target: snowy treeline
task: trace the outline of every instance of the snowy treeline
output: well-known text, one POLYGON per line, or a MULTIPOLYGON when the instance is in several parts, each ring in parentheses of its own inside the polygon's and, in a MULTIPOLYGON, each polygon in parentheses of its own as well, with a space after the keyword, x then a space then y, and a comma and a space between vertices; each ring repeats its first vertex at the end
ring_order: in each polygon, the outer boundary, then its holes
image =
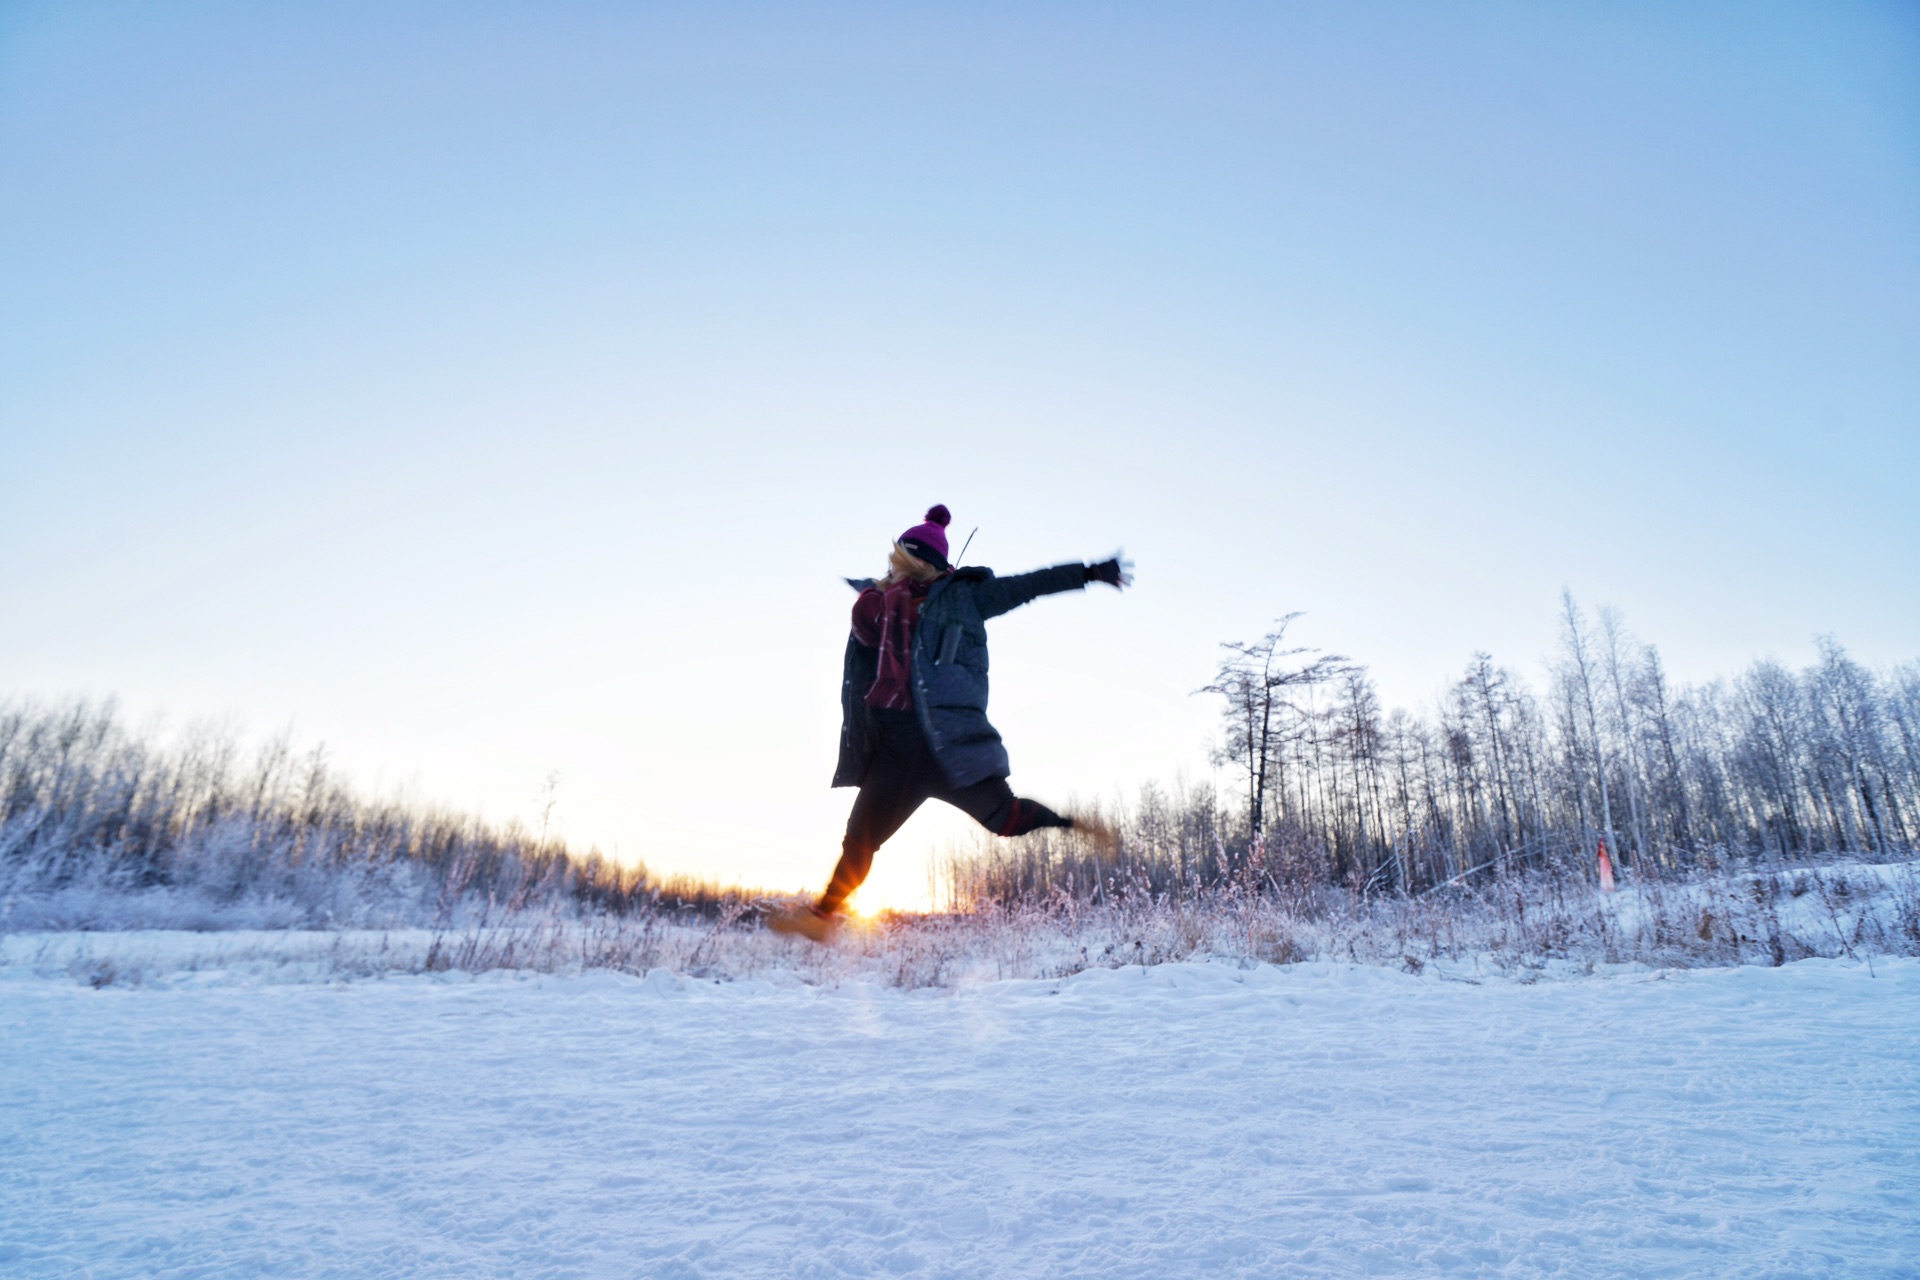
POLYGON ((1384 711, 1364 665, 1287 643, 1292 614, 1257 642, 1232 644, 1206 691, 1222 699, 1225 730, 1216 753, 1236 781, 1227 796, 1202 786, 1171 794, 1152 786, 1117 820, 1125 839, 1118 859, 1101 859, 1080 842, 1041 835, 1015 847, 983 847, 951 861, 947 884, 955 899, 1012 901, 1060 892, 1083 895, 1137 887, 1177 896, 1246 881, 1285 891, 1325 882, 1368 892, 1419 892, 1459 878, 1552 867, 1592 876, 1601 838, 1623 871, 1660 875, 1764 854, 1785 862, 1849 852, 1892 857, 1920 844, 1920 662, 1876 674, 1855 661, 1831 638, 1819 641, 1819 661, 1800 672, 1762 660, 1737 677, 1678 688, 1668 681, 1656 647, 1633 640, 1610 609, 1590 621, 1569 594, 1563 601, 1560 648, 1541 690, 1481 652, 1427 712, 1384 711))
POLYGON ((1151 789, 1126 817, 1121 855, 1103 859, 1074 833, 1040 833, 952 863, 952 889, 964 912, 857 923, 836 948, 801 946, 760 929, 750 894, 655 880, 515 826, 496 827, 396 800, 372 801, 347 790, 318 753, 296 756, 278 741, 245 756, 230 735, 195 733, 169 745, 127 731, 106 707, 0 708, 0 933, 15 935, 0 964, 50 965, 96 985, 143 981, 159 962, 89 933, 44 934, 47 929, 264 928, 285 932, 208 941, 207 966, 259 965, 321 976, 490 969, 676 971, 735 977, 784 972, 823 982, 858 976, 906 986, 949 985, 982 977, 1049 977, 1120 964, 1211 957, 1246 962, 1335 958, 1403 966, 1488 963, 1507 970, 1626 961, 1665 965, 1782 962, 1811 955, 1920 954, 1920 863, 1797 866, 1769 844, 1756 865, 1648 868, 1616 896, 1594 894, 1589 869, 1532 859, 1405 895, 1388 883, 1327 883, 1333 854, 1278 806, 1261 842, 1248 842, 1248 814, 1206 789, 1171 795, 1151 789))
MULTIPOLYGON (((1586 921, 1598 842, 1604 837, 1628 885, 1722 894, 1740 873, 1780 876, 1800 863, 1902 860, 1920 842, 1920 664, 1869 672, 1828 639, 1805 671, 1761 661, 1737 677, 1678 689, 1666 680, 1656 650, 1631 640, 1610 610, 1591 623, 1568 597, 1560 652, 1540 690, 1481 653, 1427 713, 1383 712, 1364 666, 1288 644, 1288 618, 1258 642, 1230 645, 1210 691, 1227 711, 1220 752, 1228 787, 1144 788, 1136 803, 1109 815, 1123 836, 1117 853, 1103 852, 1077 832, 1046 831, 959 851, 944 866, 947 902, 961 910, 1092 927, 1077 912, 1153 908, 1155 925, 1114 926, 1152 955, 1316 953, 1332 941, 1429 931, 1450 918, 1485 945, 1524 935, 1523 954, 1608 953, 1615 945, 1583 924, 1535 935, 1540 902, 1567 896, 1567 920, 1586 921), (1291 942, 1271 948, 1233 922, 1258 917, 1291 942)), ((0 705, 0 931, 68 927, 427 926, 438 939, 422 964, 479 963, 491 937, 513 952, 540 929, 580 957, 653 953, 680 910, 687 928, 729 930, 755 921, 753 891, 656 878, 516 824, 494 825, 402 800, 373 800, 348 788, 317 751, 297 755, 281 740, 246 754, 231 734, 200 731, 171 741, 126 729, 110 706, 0 705), (591 922, 611 914, 655 932, 601 937, 591 922), (443 947, 464 929, 466 950, 449 961, 443 947)), ((1717 909, 1689 908, 1648 935, 1706 957, 1724 947, 1774 957, 1815 946, 1717 909)), ((1894 912, 1872 946, 1920 947, 1907 892, 1894 912)))
POLYGON ((372 800, 351 790, 329 767, 320 748, 298 756, 280 739, 246 756, 233 734, 201 729, 171 744, 126 730, 112 707, 78 703, 59 707, 0 705, 0 925, 35 927, 51 924, 238 925, 453 923, 482 912, 506 912, 558 903, 618 909, 683 901, 711 912, 728 896, 695 884, 652 880, 643 867, 621 867, 595 853, 570 853, 560 841, 513 824, 498 826, 400 800, 372 800))

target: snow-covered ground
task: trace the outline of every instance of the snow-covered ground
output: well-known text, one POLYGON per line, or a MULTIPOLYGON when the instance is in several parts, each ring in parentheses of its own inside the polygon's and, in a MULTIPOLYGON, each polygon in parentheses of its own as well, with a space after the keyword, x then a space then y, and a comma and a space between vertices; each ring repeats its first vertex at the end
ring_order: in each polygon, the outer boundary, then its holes
POLYGON ((1189 963, 923 990, 774 977, 725 983, 670 975, 448 975, 351 982, 264 983, 228 970, 100 988, 16 963, 0 970, 0 1273, 12 1277, 1344 1276, 1348 1275, 1915 1276, 1920 1256, 1920 960, 1813 960, 1780 967, 1621 972, 1529 982, 1318 962, 1284 967, 1189 963))

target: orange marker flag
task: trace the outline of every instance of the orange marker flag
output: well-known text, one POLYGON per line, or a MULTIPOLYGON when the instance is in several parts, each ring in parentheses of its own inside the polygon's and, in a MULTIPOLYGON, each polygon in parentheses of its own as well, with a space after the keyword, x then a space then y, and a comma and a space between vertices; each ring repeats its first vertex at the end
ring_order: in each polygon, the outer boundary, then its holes
POLYGON ((1600 838, 1598 845, 1597 861, 1601 893, 1613 893, 1615 889, 1614 875, 1604 839, 1600 838))

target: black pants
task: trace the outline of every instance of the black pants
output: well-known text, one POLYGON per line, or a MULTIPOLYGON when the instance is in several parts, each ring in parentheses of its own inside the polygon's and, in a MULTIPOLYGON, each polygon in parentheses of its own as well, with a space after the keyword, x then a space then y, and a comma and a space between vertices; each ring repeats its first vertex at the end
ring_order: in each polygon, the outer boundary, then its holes
POLYGON ((826 911, 836 911, 867 877, 875 851, 928 799, 940 799, 960 809, 997 835, 1014 836, 1045 827, 1071 827, 1072 821, 1029 799, 1016 797, 1004 776, 985 779, 964 787, 949 786, 912 711, 871 711, 875 751, 848 818, 841 857, 819 907, 826 911))

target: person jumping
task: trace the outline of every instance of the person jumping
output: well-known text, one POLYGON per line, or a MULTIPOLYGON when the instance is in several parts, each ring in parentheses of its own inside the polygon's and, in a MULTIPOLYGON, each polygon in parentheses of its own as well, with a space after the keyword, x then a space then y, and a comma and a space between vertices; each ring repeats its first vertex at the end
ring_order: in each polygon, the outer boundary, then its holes
POLYGON ((820 941, 828 937, 846 901, 867 877, 875 851, 929 798, 954 805, 998 836, 1014 836, 1045 827, 1078 828, 1111 847, 1112 831, 1091 818, 1065 816, 1011 791, 1009 758, 1000 735, 987 719, 988 665, 986 621, 1046 594, 1080 589, 1096 581, 1121 589, 1131 584, 1130 566, 1117 558, 1094 564, 1070 563, 1004 578, 980 567, 955 568, 947 563, 949 509, 937 504, 894 542, 883 579, 848 581, 858 591, 844 663, 840 752, 833 787, 857 786, 839 860, 824 894, 813 904, 780 911, 768 918, 771 929, 820 941))

